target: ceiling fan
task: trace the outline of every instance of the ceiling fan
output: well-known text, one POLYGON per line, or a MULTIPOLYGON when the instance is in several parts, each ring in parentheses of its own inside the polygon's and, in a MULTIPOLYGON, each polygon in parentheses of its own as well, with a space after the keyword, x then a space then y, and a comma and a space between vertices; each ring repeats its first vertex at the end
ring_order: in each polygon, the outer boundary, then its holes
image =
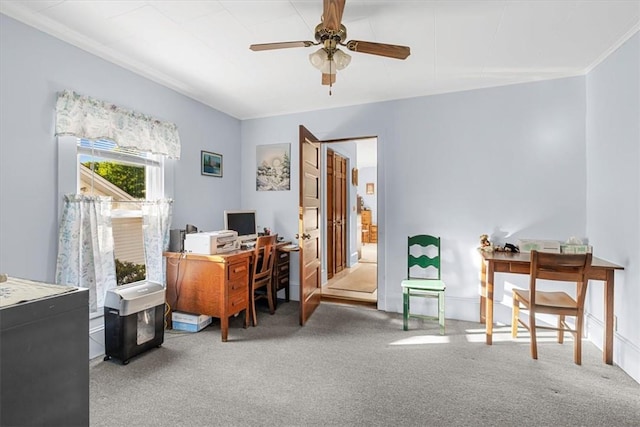
POLYGON ((323 12, 320 23, 315 28, 315 41, 296 41, 254 44, 249 47, 253 51, 258 51, 321 45, 320 49, 308 56, 312 65, 322 72, 322 84, 331 86, 336 80, 336 72, 345 68, 351 62, 351 57, 338 48, 342 45, 351 51, 376 55, 405 60, 410 54, 410 48, 406 46, 356 40, 345 41, 347 37, 346 28, 341 22, 346 0, 323 0, 323 12))

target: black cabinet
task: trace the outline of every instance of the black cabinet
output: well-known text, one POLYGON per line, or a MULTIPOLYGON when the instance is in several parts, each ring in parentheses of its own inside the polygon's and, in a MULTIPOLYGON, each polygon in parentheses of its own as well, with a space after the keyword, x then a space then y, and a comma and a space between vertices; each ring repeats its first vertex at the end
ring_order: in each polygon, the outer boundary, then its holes
POLYGON ((89 426, 89 292, 85 289, 78 290, 7 306, 0 308, 0 426, 32 425, 53 426, 89 426))

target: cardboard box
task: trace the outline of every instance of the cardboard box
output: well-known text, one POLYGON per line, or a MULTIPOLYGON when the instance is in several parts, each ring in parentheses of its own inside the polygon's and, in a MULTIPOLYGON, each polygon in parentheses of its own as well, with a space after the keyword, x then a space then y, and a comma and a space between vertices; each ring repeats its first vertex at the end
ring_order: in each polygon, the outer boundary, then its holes
POLYGON ((520 252, 530 252, 531 250, 535 250, 540 252, 561 253, 560 243, 559 241, 547 240, 523 239, 518 240, 518 245, 520 252))
POLYGON ((212 323, 212 318, 210 316, 202 315, 197 315, 188 313, 180 312, 172 312, 172 323, 173 329, 178 330, 190 332, 197 332, 203 329, 207 326, 212 323))
POLYGON ((591 253, 593 248, 589 245, 564 244, 562 244, 561 247, 561 251, 562 253, 571 254, 580 254, 591 253))

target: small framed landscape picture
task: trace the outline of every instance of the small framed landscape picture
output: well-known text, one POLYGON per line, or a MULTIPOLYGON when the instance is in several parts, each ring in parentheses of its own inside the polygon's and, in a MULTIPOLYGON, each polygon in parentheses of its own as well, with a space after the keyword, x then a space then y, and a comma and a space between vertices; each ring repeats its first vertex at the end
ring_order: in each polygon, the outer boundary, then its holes
POLYGON ((206 176, 223 177, 223 155, 215 153, 206 151, 201 151, 201 174, 206 176))
POLYGON ((260 145, 256 146, 256 158, 257 162, 256 177, 256 191, 277 191, 290 190, 290 143, 282 143, 280 144, 260 145))

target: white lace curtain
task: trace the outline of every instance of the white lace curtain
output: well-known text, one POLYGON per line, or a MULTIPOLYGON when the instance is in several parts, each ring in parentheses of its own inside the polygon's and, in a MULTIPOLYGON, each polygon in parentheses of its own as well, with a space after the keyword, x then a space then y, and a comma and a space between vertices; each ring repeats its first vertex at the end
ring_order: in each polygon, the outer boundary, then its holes
POLYGON ((169 245, 170 230, 172 211, 172 200, 165 199, 151 203, 147 203, 142 206, 143 224, 143 236, 145 253, 146 273, 147 280, 162 284, 164 284, 164 273, 163 252, 167 250, 169 245))
POLYGON ((90 139, 106 139, 115 142, 119 147, 128 148, 134 148, 140 151, 164 155, 169 158, 179 159, 180 155, 180 140, 176 125, 169 122, 164 122, 143 114, 129 110, 67 90, 58 94, 56 106, 56 136, 68 135, 90 139))
MULTIPOLYGON (((59 243, 56 270, 56 283, 76 286, 89 289, 90 301, 90 312, 96 312, 102 309, 107 291, 117 286, 112 225, 112 202, 111 197, 79 195, 65 195, 62 216, 59 231, 59 243)), ((144 202, 142 210, 143 220, 143 242, 145 254, 146 279, 164 285, 163 252, 168 249, 172 207, 172 201, 167 199, 150 202, 144 202)))
POLYGON ((103 307, 107 290, 114 288, 116 284, 116 279, 111 212, 111 198, 102 196, 65 195, 62 216, 59 229, 59 236, 58 255, 56 269, 56 283, 75 286, 89 289, 89 302, 90 312, 97 312, 99 308, 103 307))

